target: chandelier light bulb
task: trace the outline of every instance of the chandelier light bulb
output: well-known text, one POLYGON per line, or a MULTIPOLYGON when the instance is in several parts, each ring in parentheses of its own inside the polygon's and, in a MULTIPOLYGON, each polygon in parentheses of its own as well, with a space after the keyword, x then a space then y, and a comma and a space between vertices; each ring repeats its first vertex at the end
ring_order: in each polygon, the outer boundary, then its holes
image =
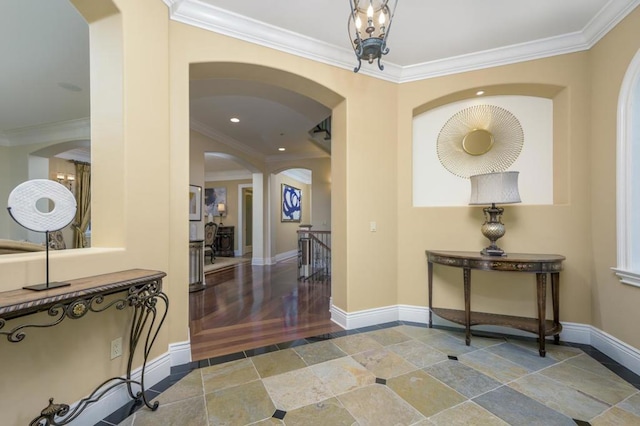
POLYGON ((381 58, 389 52, 389 48, 387 45, 387 38, 393 21, 398 0, 349 0, 351 11, 348 21, 347 29, 351 43, 358 61, 358 65, 354 68, 354 72, 358 72, 363 61, 369 62, 370 64, 377 60, 378 67, 381 71, 385 68, 381 63, 381 58))

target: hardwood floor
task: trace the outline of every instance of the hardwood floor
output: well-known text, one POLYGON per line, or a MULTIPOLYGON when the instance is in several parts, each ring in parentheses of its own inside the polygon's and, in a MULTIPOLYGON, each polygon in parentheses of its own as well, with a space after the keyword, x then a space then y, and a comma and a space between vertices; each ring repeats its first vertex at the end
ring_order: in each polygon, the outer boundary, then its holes
POLYGON ((293 259, 269 266, 252 266, 248 264, 239 265, 232 269, 207 275, 205 290, 190 293, 190 325, 192 360, 196 361, 213 357, 289 341, 341 331, 341 327, 331 322, 329 309, 330 281, 303 282, 297 280, 297 260, 293 259))

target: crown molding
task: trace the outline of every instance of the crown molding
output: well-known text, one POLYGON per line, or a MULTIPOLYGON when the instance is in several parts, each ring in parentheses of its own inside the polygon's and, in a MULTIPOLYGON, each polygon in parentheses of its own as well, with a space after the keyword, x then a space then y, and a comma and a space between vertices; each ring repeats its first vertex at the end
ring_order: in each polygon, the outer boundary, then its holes
MULTIPOLYGON (((350 49, 339 47, 284 29, 216 7, 198 0, 164 0, 169 7, 170 16, 172 20, 194 26, 224 35, 308 59, 345 69, 353 70, 357 64, 355 53, 350 49)), ((397 83, 403 68, 392 63, 384 62, 385 71, 381 71, 376 67, 363 67, 358 73, 397 83)))
MULTIPOLYGON (((580 31, 570 34, 453 57, 406 66, 384 62, 385 70, 381 71, 374 67, 362 67, 359 73, 395 83, 401 83, 471 71, 587 50, 591 47, 640 4, 640 0, 612 0, 580 31)), ((163 0, 170 9, 170 19, 228 36, 344 69, 353 69, 357 63, 353 51, 325 43, 318 40, 215 7, 200 0, 163 0)))
POLYGON ((308 169, 303 169, 299 168, 297 169, 288 169, 281 172, 280 173, 292 179, 304 184, 308 185, 312 183, 312 171, 308 169))
POLYGON ((538 59, 586 50, 590 47, 586 42, 581 32, 570 34, 483 51, 448 58, 404 67, 401 79, 397 82, 402 83, 472 71, 538 59))
MULTIPOLYGON (((66 141, 84 139, 91 139, 91 123, 90 118, 82 118, 55 123, 50 123, 26 127, 18 129, 7 131, 0 135, 8 142, 8 146, 28 145, 56 141, 66 141)), ((3 138, 0 138, 1 142, 3 138)))
POLYGON ((87 163, 91 164, 91 153, 90 149, 73 149, 68 151, 61 153, 55 156, 58 158, 64 159, 72 161, 78 161, 87 163))
POLYGON ((318 153, 296 154, 279 154, 267 156, 265 158, 265 163, 273 163, 291 161, 311 159, 326 158, 330 158, 330 155, 323 152, 318 153))
POLYGON ((231 181, 232 180, 252 180, 252 173, 248 170, 244 169, 240 170, 230 170, 219 172, 205 172, 205 182, 231 181))
POLYGON ((610 0, 609 4, 600 11, 585 27, 582 32, 589 45, 589 49, 594 45, 611 30, 640 4, 640 0, 610 0))
POLYGON ((494 49, 404 67, 399 83, 409 82, 418 80, 505 65, 528 61, 587 50, 591 48, 603 37, 640 4, 640 0, 611 0, 582 30, 572 33, 494 49))

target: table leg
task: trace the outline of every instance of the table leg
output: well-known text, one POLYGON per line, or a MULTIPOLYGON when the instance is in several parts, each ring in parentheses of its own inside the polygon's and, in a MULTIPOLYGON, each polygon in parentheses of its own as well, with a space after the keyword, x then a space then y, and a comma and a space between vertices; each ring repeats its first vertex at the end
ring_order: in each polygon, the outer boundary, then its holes
POLYGON ((538 313, 538 323, 539 353, 541 357, 545 357, 546 353, 545 346, 545 331, 546 309, 546 273, 536 273, 537 291, 538 313))
POLYGON ((465 342, 467 346, 470 346, 470 339, 471 335, 470 328, 471 324, 470 303, 470 292, 471 272, 470 268, 463 268, 464 288, 465 312, 465 342))
POLYGON ((433 289, 432 285, 433 277, 433 262, 428 262, 428 303, 429 309, 428 316, 428 322, 429 328, 432 328, 432 310, 433 304, 432 299, 433 289))
POLYGON ((60 312, 64 315, 56 322, 50 325, 56 325, 66 317, 74 319, 84 316, 86 312, 103 312, 113 306, 118 310, 122 310, 128 307, 133 307, 133 318, 129 338, 129 354, 125 377, 115 377, 107 380, 100 385, 88 396, 82 399, 78 403, 71 407, 67 404, 54 403, 54 398, 49 398, 49 405, 42 410, 39 416, 33 419, 29 425, 52 425, 61 426, 66 425, 75 420, 88 407, 119 386, 125 385, 130 397, 135 401, 135 405, 142 403, 152 411, 158 410, 159 401, 149 401, 144 381, 147 364, 151 349, 167 316, 169 299, 161 290, 160 281, 154 280, 143 284, 135 284, 130 287, 125 297, 112 300, 103 304, 104 300, 103 295, 94 296, 89 300, 80 298, 65 306, 61 305, 55 306, 53 312, 60 312), (142 354, 142 363, 139 380, 133 379, 132 369, 135 352, 140 343, 142 354), (83 310, 75 316, 71 315, 74 306, 84 306, 83 310))
MULTIPOLYGON (((558 328, 559 322, 559 273, 554 271, 551 275, 552 298, 553 310, 553 319, 554 327, 558 328)), ((559 344, 559 333, 554 335, 554 342, 556 345, 559 344)))

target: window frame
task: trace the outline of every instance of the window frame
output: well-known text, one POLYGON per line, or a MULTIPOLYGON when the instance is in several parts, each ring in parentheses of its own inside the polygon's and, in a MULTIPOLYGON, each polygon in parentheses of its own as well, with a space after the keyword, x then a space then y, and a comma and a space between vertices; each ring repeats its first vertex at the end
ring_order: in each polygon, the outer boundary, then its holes
POLYGON ((637 151, 634 156, 633 143, 635 139, 640 139, 640 123, 634 123, 634 111, 637 116, 636 120, 640 120, 640 48, 628 67, 619 93, 617 115, 616 197, 617 237, 617 265, 612 269, 623 284, 640 287, 640 270, 634 270, 634 259, 636 265, 640 265, 640 241, 636 241, 635 248, 632 234, 633 228, 632 219, 640 216, 640 200, 634 200, 632 185, 635 178, 640 179, 640 156, 637 151), (634 211, 634 201, 638 211, 634 211), (633 166, 635 162, 636 168, 635 172, 633 166))

